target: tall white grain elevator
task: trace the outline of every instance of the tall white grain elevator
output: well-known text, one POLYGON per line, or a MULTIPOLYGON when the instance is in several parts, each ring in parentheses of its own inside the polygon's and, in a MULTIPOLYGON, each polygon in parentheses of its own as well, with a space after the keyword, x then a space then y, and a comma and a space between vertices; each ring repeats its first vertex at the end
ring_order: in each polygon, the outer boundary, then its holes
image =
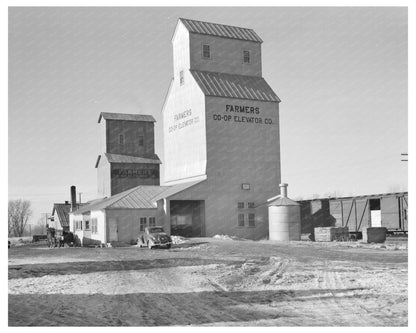
POLYGON ((268 233, 268 211, 264 203, 279 191, 280 176, 279 98, 262 76, 261 38, 251 29, 185 19, 180 18, 177 23, 172 39, 173 53, 173 76, 163 108, 164 151, 162 185, 189 184, 177 192, 173 191, 163 199, 163 209, 172 234, 192 236, 212 236, 216 234, 225 234, 254 239, 264 238, 268 233))

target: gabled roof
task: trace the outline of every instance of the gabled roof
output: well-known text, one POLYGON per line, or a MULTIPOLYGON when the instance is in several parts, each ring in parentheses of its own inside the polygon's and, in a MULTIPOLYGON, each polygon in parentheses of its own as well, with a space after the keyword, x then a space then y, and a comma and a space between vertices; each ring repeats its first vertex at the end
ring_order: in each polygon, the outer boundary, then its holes
POLYGON ((136 114, 135 114, 113 113, 101 112, 98 121, 98 123, 100 123, 102 118, 106 120, 120 120, 137 121, 152 122, 156 122, 156 121, 154 117, 150 115, 136 114))
POLYGON ((53 216, 56 211, 60 223, 62 227, 69 227, 69 213, 71 208, 71 204, 59 203, 54 203, 52 214, 53 216))
POLYGON ((153 209, 157 208, 156 202, 161 199, 171 196, 192 186, 200 182, 202 180, 170 186, 149 186, 141 185, 101 200, 97 200, 89 204, 84 205, 72 213, 77 214, 81 214, 96 210, 100 210, 108 208, 125 209, 153 209))
POLYGON ((272 89, 262 77, 239 75, 204 71, 192 70, 190 71, 205 95, 210 96, 231 98, 266 101, 271 102, 280 102, 279 98, 272 89))
POLYGON ((261 38, 257 35, 255 31, 251 29, 239 27, 220 24, 205 22, 182 18, 178 18, 185 26, 189 32, 194 33, 214 36, 255 42, 259 43, 263 42, 261 38))
MULTIPOLYGON (((134 156, 117 154, 105 153, 104 154, 105 157, 109 163, 131 163, 152 164, 161 164, 161 162, 159 158, 155 153, 151 159, 150 157, 146 158, 134 156)), ((97 160, 95 166, 95 168, 97 168, 101 160, 101 155, 98 155, 97 160)))

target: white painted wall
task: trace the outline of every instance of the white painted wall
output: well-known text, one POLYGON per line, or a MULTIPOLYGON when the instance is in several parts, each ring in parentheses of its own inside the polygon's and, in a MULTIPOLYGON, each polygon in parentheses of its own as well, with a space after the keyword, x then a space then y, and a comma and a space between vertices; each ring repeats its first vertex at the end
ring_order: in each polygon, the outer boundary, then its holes
POLYGON ((185 84, 180 86, 178 77, 174 79, 163 109, 164 153, 164 170, 162 180, 162 184, 170 181, 203 175, 206 173, 206 159, 205 112, 204 95, 191 75, 189 71, 185 71, 185 84))
MULTIPOLYGON (((99 210, 97 211, 92 211, 91 214, 91 220, 96 217, 97 221, 97 233, 92 233, 91 231, 91 238, 95 240, 99 241, 102 243, 106 243, 106 235, 105 214, 105 210, 99 210)), ((92 225, 91 221, 90 220, 90 225, 92 225)))

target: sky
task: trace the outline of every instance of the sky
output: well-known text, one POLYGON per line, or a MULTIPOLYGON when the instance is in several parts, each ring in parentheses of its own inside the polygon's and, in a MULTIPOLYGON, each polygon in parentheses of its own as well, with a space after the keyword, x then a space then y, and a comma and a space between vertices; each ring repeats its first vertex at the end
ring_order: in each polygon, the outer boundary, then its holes
POLYGON ((8 198, 31 200, 34 212, 30 223, 35 223, 43 213, 52 213, 53 203, 70 199, 70 185, 76 185, 83 202, 97 198, 96 157, 100 154, 98 117, 100 112, 140 113, 153 115, 156 120, 156 152, 163 161, 163 139, 161 110, 172 75, 173 64, 171 38, 179 17, 251 28, 262 38, 262 62, 263 76, 280 98, 280 136, 282 181, 289 184, 289 196, 296 199, 327 196, 331 192, 342 196, 407 191, 407 162, 401 162, 401 153, 408 153, 408 20, 406 7, 310 7, 226 7, 216 8, 164 7, 82 8, 48 7, 28 8, 9 8, 8 149, 8 198))

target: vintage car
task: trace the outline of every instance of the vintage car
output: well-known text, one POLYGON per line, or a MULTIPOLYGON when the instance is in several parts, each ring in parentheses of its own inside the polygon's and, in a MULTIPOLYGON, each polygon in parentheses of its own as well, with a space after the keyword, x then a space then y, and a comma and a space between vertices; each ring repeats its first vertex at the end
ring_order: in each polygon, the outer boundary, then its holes
POLYGON ((169 249, 171 247, 172 243, 171 237, 165 233, 163 227, 159 226, 154 226, 150 227, 146 227, 144 231, 139 234, 138 241, 139 247, 146 246, 150 249, 154 247, 165 247, 169 249))

